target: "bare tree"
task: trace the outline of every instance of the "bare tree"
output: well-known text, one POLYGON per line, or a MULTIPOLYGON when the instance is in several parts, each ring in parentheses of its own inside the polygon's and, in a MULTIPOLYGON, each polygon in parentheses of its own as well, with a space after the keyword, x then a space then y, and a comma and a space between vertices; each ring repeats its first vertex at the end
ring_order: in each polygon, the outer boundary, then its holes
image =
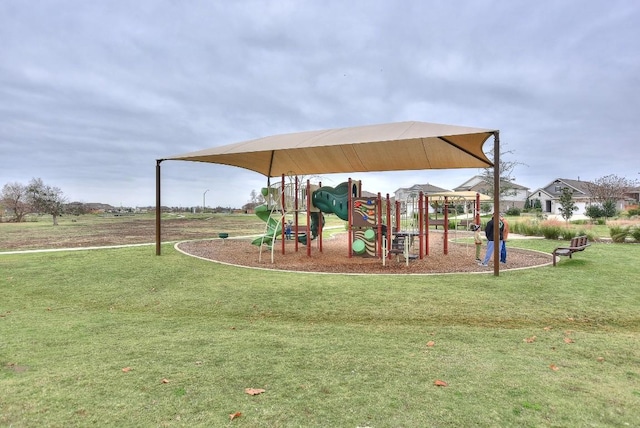
POLYGON ((625 195, 638 185, 637 180, 631 180, 630 180, 613 174, 601 177, 591 182, 586 182, 585 185, 587 189, 590 193, 593 200, 603 205, 607 203, 609 204, 613 203, 614 205, 619 201, 624 199, 625 195))
POLYGON ((52 215, 53 219, 53 224, 57 226, 57 218, 63 214, 66 201, 62 191, 57 187, 47 185, 43 183, 42 179, 38 178, 33 178, 27 187, 28 197, 34 209, 38 212, 52 215))
POLYGON ((254 188, 250 193, 250 196, 249 203, 257 205, 264 203, 265 199, 265 198, 261 192, 257 192, 254 188))
POLYGON ((20 183, 14 182, 5 184, 0 195, 0 200, 2 201, 3 205, 13 212, 15 222, 21 222, 24 220, 24 216, 28 213, 31 208, 30 204, 28 202, 27 187, 20 183))
MULTIPOLYGON (((517 191, 513 185, 515 178, 513 175, 514 169, 519 165, 527 166, 526 164, 516 161, 509 161, 505 160, 505 155, 513 155, 515 151, 509 150, 507 151, 501 151, 500 156, 499 168, 500 176, 500 188, 499 197, 502 202, 502 197, 515 195, 517 191)), ((481 176, 487 187, 488 195, 495 198, 494 179, 494 167, 483 168, 481 176)), ((493 162, 495 158, 493 149, 486 153, 492 162, 493 162)), ((500 206, 503 206, 501 202, 500 206)))

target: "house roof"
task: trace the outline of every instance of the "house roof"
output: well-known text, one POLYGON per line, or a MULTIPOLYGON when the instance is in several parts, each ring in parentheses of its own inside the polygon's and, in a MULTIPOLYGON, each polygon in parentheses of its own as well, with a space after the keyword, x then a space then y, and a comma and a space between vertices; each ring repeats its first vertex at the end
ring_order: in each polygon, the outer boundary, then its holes
POLYGON ((463 168, 481 168, 494 166, 482 151, 483 143, 498 130, 483 129, 412 121, 276 135, 167 157, 157 160, 181 160, 224 164, 248 169, 272 178, 284 174, 306 175, 336 173, 463 168))
MULTIPOLYGON (((545 188, 547 188, 557 183, 562 183, 576 191, 582 195, 573 195, 576 196, 583 196, 590 197, 591 193, 588 188, 589 182, 579 180, 558 178, 548 184, 545 188)), ((551 194, 559 194, 562 192, 555 192, 555 191, 551 194)))
MULTIPOLYGON (((486 184, 485 178, 479 175, 476 175, 466 181, 459 186, 453 189, 456 191, 466 191, 472 189, 480 184, 486 184)), ((521 190, 528 190, 529 188, 518 184, 514 182, 510 181, 501 180, 500 184, 501 188, 507 188, 521 190)))
POLYGON ((401 191, 419 192, 421 191, 426 194, 433 193, 444 192, 448 192, 449 190, 428 183, 424 184, 415 184, 408 188, 399 188, 393 193, 397 193, 401 191))
POLYGON ((580 180, 557 178, 546 185, 531 192, 531 196, 539 192, 542 192, 552 198, 557 198, 563 192, 555 190, 556 182, 558 185, 562 184, 565 186, 570 187, 574 191, 573 198, 591 198, 591 193, 588 188, 589 182, 580 180))
POLYGON ((588 188, 588 182, 579 180, 567 179, 557 179, 560 181, 566 184, 576 190, 582 193, 586 196, 588 196, 591 194, 588 188))
POLYGON ((362 190, 361 192, 361 196, 365 198, 375 198, 377 197, 377 193, 375 193, 367 191, 362 190))

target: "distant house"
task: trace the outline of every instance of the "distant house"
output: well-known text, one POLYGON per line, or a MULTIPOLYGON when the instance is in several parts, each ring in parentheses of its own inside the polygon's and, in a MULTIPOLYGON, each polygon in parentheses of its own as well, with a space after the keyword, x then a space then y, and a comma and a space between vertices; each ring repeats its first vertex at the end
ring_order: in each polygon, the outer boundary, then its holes
MULTIPOLYGON (((529 194, 529 188, 526 187, 513 182, 502 181, 500 185, 502 189, 506 189, 500 199, 502 211, 513 207, 523 209, 529 194)), ((476 175, 455 188, 454 191, 471 191, 487 195, 491 194, 491 188, 482 176, 476 175)))
MULTIPOLYGON (((115 210, 115 209, 112 205, 100 203, 85 203, 87 204, 82 204, 87 208, 88 212, 96 214, 96 213, 100 214, 108 212, 115 210)), ((81 204, 83 203, 76 202, 73 204, 81 204)))
POLYGON ((564 188, 568 188, 572 190, 572 196, 578 210, 574 213, 584 215, 587 207, 591 201, 591 195, 588 188, 589 182, 578 180, 558 178, 543 187, 538 189, 531 193, 530 198, 531 202, 539 200, 544 213, 557 215, 561 214, 559 209, 561 206, 559 200, 564 188))
POLYGON ((636 206, 640 205, 640 187, 637 187, 625 193, 625 197, 626 199, 624 208, 636 206))
POLYGON ((425 184, 415 184, 408 188, 399 188, 394 193, 394 199, 400 202, 400 208, 402 212, 413 212, 417 210, 417 206, 416 201, 421 191, 425 195, 436 193, 449 192, 450 190, 441 188, 428 183, 425 184))
POLYGON ((377 198, 377 194, 375 193, 370 192, 362 190, 361 193, 361 197, 366 198, 377 198))

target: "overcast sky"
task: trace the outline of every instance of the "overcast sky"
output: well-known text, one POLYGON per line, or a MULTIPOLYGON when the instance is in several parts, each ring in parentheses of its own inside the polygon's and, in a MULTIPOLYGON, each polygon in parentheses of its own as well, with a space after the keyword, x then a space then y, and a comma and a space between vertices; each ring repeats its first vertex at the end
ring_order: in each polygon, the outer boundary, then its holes
MULTIPOLYGON (((283 133, 411 120, 499 130, 505 160, 521 162, 514 172, 517 183, 534 190, 558 178, 592 180, 612 173, 630 179, 640 179, 640 1, 550 1, 306 0, 277 1, 77 0, 1 0, 0 5, 0 186, 13 181, 26 184, 33 176, 61 189, 70 201, 101 202, 119 206, 155 205, 155 160, 177 154, 283 133)), ((266 178, 254 172, 220 165, 178 161, 162 162, 163 205, 200 206, 206 190, 206 205, 239 207, 248 201, 251 191, 265 186, 266 178)), ((393 194, 396 189, 426 182, 445 188, 454 188, 479 172, 476 168, 459 170, 353 174, 367 191, 393 194)), ((322 184, 337 185, 348 176, 323 175, 322 184)), ((487 140, 485 152, 493 148, 493 139, 487 140)))

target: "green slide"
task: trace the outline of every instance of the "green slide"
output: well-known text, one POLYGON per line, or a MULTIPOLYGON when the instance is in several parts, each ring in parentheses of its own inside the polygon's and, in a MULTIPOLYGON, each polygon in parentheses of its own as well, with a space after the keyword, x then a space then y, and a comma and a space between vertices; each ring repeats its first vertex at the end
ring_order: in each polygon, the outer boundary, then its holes
MULTIPOLYGON (((311 212, 310 215, 311 222, 310 223, 311 238, 312 240, 316 238, 318 234, 319 229, 319 225, 321 217, 321 214, 317 212, 311 212)), ((302 243, 303 245, 307 245, 307 237, 306 233, 298 234, 298 242, 302 243)), ((323 226, 324 224, 324 218, 322 217, 323 226)))
POLYGON ((344 182, 335 187, 324 186, 313 192, 312 197, 312 201, 313 205, 325 213, 334 213, 341 219, 348 222, 348 204, 349 186, 348 182, 344 182))
POLYGON ((277 219, 270 216, 270 209, 265 205, 261 205, 255 208, 255 213, 259 218, 267 223, 267 231, 265 235, 257 238, 252 241, 253 245, 259 246, 263 244, 270 246, 272 242, 274 235, 278 236, 282 234, 282 225, 277 219))
MULTIPOLYGON (((341 220, 348 221, 348 198, 349 186, 348 182, 344 182, 335 187, 324 186, 320 188, 312 193, 312 204, 323 213, 335 213, 341 220)), ((275 234, 276 237, 282 234, 282 226, 278 220, 270 216, 270 209, 265 205, 256 207, 255 212, 258 217, 267 223, 267 234, 253 240, 251 244, 259 246, 263 244, 270 245, 275 234)), ((311 221, 310 227, 312 240, 316 238, 318 231, 319 222, 324 220, 320 214, 316 212, 310 213, 311 221)), ((307 244, 307 240, 306 233, 298 236, 299 243, 307 244)))

